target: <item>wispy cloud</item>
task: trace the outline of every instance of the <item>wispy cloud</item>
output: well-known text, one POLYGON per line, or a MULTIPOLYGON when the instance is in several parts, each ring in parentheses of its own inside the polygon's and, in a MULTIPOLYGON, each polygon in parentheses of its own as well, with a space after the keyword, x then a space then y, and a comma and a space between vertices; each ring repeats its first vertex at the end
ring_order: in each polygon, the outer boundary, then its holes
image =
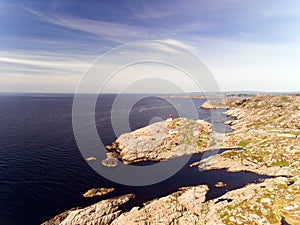
POLYGON ((76 30, 86 32, 95 35, 100 36, 108 40, 113 41, 120 43, 128 42, 129 41, 145 39, 149 39, 153 38, 153 29, 147 28, 140 26, 116 23, 97 20, 88 19, 62 15, 57 14, 41 13, 31 9, 24 8, 29 12, 46 22, 67 28, 68 29, 76 30))
MULTIPOLYGON (((115 3, 99 4, 93 9, 94 5, 84 5, 82 10, 78 10, 77 3, 68 2, 63 4, 58 1, 50 2, 45 6, 39 3, 33 4, 30 0, 22 6, 12 3, 1 5, 6 17, 13 14, 16 7, 19 14, 17 20, 14 15, 7 19, 0 16, 1 30, 3 34, 0 38, 0 62, 1 66, 0 77, 0 89, 11 87, 14 90, 13 83, 24 84, 29 90, 38 84, 46 90, 52 90, 56 91, 63 88, 62 83, 71 90, 87 68, 98 56, 120 45, 135 41, 152 40, 158 40, 181 48, 185 48, 197 54, 213 71, 221 86, 225 89, 254 89, 259 88, 255 81, 263 78, 273 82, 273 89, 279 89, 283 87, 272 78, 280 79, 281 74, 286 74, 285 81, 292 80, 284 86, 287 89, 300 82, 300 78, 296 76, 300 71, 297 61, 300 57, 300 29, 300 3, 291 1, 275 2, 223 0, 218 1, 192 0, 185 2, 179 0, 171 1, 132 1, 120 4, 116 7, 115 3), (93 11, 93 15, 88 14, 93 11)), ((149 46, 127 53, 126 57, 146 54, 150 54, 151 47, 166 53, 177 53, 177 49, 157 44, 149 46)), ((120 59, 116 56, 115 60, 120 59)))
POLYGON ((160 19, 178 15, 183 11, 184 11, 184 7, 175 7, 175 5, 172 6, 174 7, 170 7, 169 3, 166 4, 169 6, 161 8, 162 4, 161 3, 158 7, 160 8, 152 7, 156 4, 154 2, 138 1, 136 2, 132 2, 129 6, 133 14, 131 17, 132 18, 145 19, 149 20, 150 19, 160 19))
POLYGON ((77 55, 68 55, 55 53, 39 52, 34 51, 30 52, 2 52, 0 54, 0 63, 1 67, 0 80, 0 89, 3 91, 28 91, 30 90, 35 91, 66 92, 74 92, 77 84, 81 77, 91 64, 95 57, 87 56, 82 56, 79 59, 77 55))
POLYGON ((21 66, 25 68, 39 68, 43 69, 43 68, 51 70, 74 71, 83 72, 90 63, 93 57, 80 56, 82 58, 76 58, 76 55, 72 56, 73 55, 58 54, 54 54, 42 52, 38 53, 39 52, 0 52, 0 62, 2 65, 2 67, 8 64, 15 66, 21 66))

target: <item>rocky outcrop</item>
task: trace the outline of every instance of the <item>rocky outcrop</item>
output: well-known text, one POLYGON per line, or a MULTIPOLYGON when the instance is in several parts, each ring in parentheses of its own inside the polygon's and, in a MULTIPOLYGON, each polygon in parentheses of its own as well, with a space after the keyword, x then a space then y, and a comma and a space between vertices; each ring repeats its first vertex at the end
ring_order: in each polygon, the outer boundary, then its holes
POLYGON ((119 210, 119 206, 127 202, 135 196, 133 194, 130 194, 102 201, 95 204, 82 209, 72 209, 68 211, 56 216, 52 219, 42 224, 43 225, 80 225, 84 224, 95 225, 105 225, 109 224, 121 214, 121 210, 119 210))
MULTIPOLYGON (((167 196, 150 201, 142 207, 134 207, 128 212, 121 212, 118 206, 132 199, 133 195, 127 195, 102 201, 83 209, 73 209, 59 215, 44 224, 71 224, 111 224, 115 225, 122 224, 193 224, 218 225, 255 224, 263 225, 272 224, 281 224, 282 217, 290 224, 300 224, 300 138, 297 138, 300 134, 300 96, 277 96, 263 95, 235 101, 229 102, 230 108, 226 113, 232 120, 226 123, 232 127, 233 132, 226 134, 226 146, 243 147, 242 151, 226 151, 219 155, 214 155, 201 161, 190 164, 207 170, 225 168, 230 171, 248 171, 260 174, 286 177, 271 178, 256 184, 250 184, 242 188, 230 191, 218 198, 205 201, 205 197, 209 187, 204 185, 182 188, 178 191, 167 196)), ((160 122, 121 136, 114 143, 124 163, 129 163, 146 160, 163 160, 205 150, 200 147, 203 143, 208 143, 208 137, 211 131, 210 125, 202 121, 194 121, 180 118, 169 122, 160 122)), ((223 182, 218 182, 215 186, 224 187, 223 182)))
POLYGON ((242 188, 230 191, 220 197, 207 201, 205 199, 208 189, 207 185, 201 185, 181 188, 176 192, 166 196, 145 203, 143 207, 134 207, 128 212, 121 213, 118 209, 118 206, 132 198, 131 194, 108 200, 104 200, 94 205, 81 209, 76 209, 70 210, 43 224, 45 225, 68 224, 72 225, 87 224, 135 225, 154 224, 188 225, 192 224, 215 225, 257 224, 261 225, 272 224, 279 224, 283 216, 289 224, 299 224, 300 220, 300 184, 299 177, 292 178, 280 177, 268 179, 258 184, 250 184, 242 188))
POLYGON ((89 157, 84 160, 88 161, 95 161, 97 159, 94 157, 89 157))
POLYGON ((204 203, 207 209, 204 213, 205 215, 201 224, 205 224, 209 225, 220 224, 232 225, 241 224, 258 224, 262 225, 271 224, 279 224, 284 216, 289 224, 299 224, 300 220, 300 200, 299 196, 300 184, 298 179, 293 185, 289 186, 290 182, 290 179, 282 177, 277 178, 268 179, 259 184, 250 184, 242 188, 228 192, 222 196, 204 203))
POLYGON ((220 101, 208 100, 204 102, 200 107, 204 109, 225 109, 227 108, 225 100, 220 101))
POLYGON ((105 159, 101 161, 102 165, 108 167, 116 167, 118 164, 118 159, 115 157, 117 157, 115 153, 113 152, 108 152, 107 154, 106 152, 106 157, 105 159))
POLYGON ((220 181, 218 182, 213 186, 217 187, 221 187, 219 188, 224 187, 228 185, 224 183, 225 182, 220 181))
POLYGON ((290 224, 299 224, 300 220, 300 200, 299 196, 300 186, 299 180, 295 181, 291 186, 291 179, 282 177, 268 179, 259 184, 251 184, 239 189, 230 191, 223 195, 215 199, 205 201, 205 195, 208 190, 207 186, 203 185, 183 188, 179 191, 167 196, 148 202, 141 208, 135 207, 130 211, 122 214, 112 222, 113 225, 130 224, 134 225, 149 224, 199 224, 208 225, 223 224, 227 225, 246 224, 258 224, 262 225, 271 224, 280 224, 281 220, 284 216, 290 224))
POLYGON ((236 120, 235 123, 243 124, 246 123, 248 128, 256 128, 260 126, 266 127, 270 126, 279 129, 285 129, 287 128, 296 130, 300 128, 300 96, 294 95, 260 95, 254 97, 233 101, 227 103, 230 109, 225 113, 229 116, 236 120))
POLYGON ((215 155, 213 156, 202 160, 198 167, 203 170, 223 169, 225 168, 229 172, 235 172, 246 171, 251 172, 262 175, 277 176, 290 176, 292 175, 292 171, 290 167, 288 166, 282 167, 284 166, 265 166, 264 164, 260 163, 254 163, 245 159, 246 160, 238 160, 240 159, 235 160, 221 155, 215 155))
POLYGON ((211 131, 211 125, 203 120, 199 120, 195 121, 183 118, 179 118, 168 122, 166 121, 158 122, 137 130, 130 133, 122 134, 115 142, 116 147, 122 161, 126 164, 142 161, 162 161, 167 159, 174 158, 203 151, 205 150, 203 146, 206 146, 209 140, 209 134, 211 131))
POLYGON ((225 168, 229 171, 247 171, 266 175, 279 176, 290 176, 299 175, 300 167, 300 115, 299 111, 300 107, 300 96, 293 95, 283 96, 260 95, 245 99, 241 99, 234 101, 227 101, 230 108, 224 113, 232 119, 225 123, 231 126, 233 132, 227 134, 222 146, 235 147, 242 147, 243 151, 227 151, 219 155, 215 155, 200 162, 194 162, 191 166, 199 165, 200 168, 208 170, 225 168))
POLYGON ((134 207, 131 211, 124 213, 112 222, 112 225, 122 225, 124 224, 128 225, 133 224, 137 225, 148 224, 190 224, 195 224, 200 223, 201 219, 201 208, 202 204, 205 200, 205 196, 209 188, 205 185, 199 185, 201 186, 183 188, 179 191, 165 197, 160 198, 149 202, 145 204, 143 208, 134 207))
POLYGON ((109 193, 115 190, 115 188, 95 188, 91 189, 87 191, 82 195, 85 197, 90 197, 101 196, 109 193))

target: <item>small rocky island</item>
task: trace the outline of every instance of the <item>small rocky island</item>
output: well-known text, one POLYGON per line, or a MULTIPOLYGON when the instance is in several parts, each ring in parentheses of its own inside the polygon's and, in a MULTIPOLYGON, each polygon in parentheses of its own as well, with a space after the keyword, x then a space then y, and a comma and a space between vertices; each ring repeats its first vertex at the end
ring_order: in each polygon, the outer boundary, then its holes
POLYGON ((101 196, 109 193, 115 190, 114 188, 93 188, 89 190, 84 193, 83 196, 87 198, 98 196, 101 196))
MULTIPOLYGON (((133 207, 129 212, 122 212, 119 207, 134 197, 133 193, 101 201, 91 206, 81 209, 72 209, 55 217, 49 221, 45 222, 44 225, 68 224, 111 224, 115 225, 132 224, 204 224, 210 225, 223 224, 227 225, 246 224, 273 225, 282 224, 283 219, 289 224, 300 225, 300 95, 260 95, 243 99, 233 100, 228 100, 225 105, 229 107, 225 114, 232 119, 226 123, 232 128, 233 132, 227 133, 223 145, 224 147, 233 148, 239 147, 243 150, 229 150, 220 154, 214 155, 199 162, 194 162, 191 166, 197 166, 204 170, 225 168, 229 171, 245 171, 273 176, 255 184, 249 184, 244 187, 230 191, 216 199, 206 200, 206 195, 209 190, 207 185, 184 187, 169 195, 145 203, 143 207, 133 207)), ((142 128, 129 134, 122 135, 116 140, 115 145, 124 163, 130 163, 148 160, 158 161, 189 154, 203 151, 202 145, 209 143, 209 134, 212 128, 206 123, 179 118, 169 122, 165 121, 142 128)), ((227 185, 220 181, 215 185, 221 188, 227 185)))

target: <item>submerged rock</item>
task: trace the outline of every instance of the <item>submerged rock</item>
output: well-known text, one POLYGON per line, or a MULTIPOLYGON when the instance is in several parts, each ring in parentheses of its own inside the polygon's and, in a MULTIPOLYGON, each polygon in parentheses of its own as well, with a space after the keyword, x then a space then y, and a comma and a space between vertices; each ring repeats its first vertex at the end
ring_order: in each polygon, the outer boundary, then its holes
POLYGON ((110 152, 106 153, 106 156, 107 158, 101 161, 102 165, 106 166, 107 167, 116 167, 118 164, 118 159, 116 158, 114 153, 110 152))

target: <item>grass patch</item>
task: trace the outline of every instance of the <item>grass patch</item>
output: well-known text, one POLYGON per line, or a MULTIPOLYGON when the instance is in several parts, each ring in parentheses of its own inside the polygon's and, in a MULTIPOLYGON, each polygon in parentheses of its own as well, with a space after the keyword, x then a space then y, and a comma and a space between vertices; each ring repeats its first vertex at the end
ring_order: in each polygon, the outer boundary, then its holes
POLYGON ((199 147, 203 147, 201 146, 205 143, 201 140, 198 140, 197 144, 199 147))
POLYGON ((245 147, 251 142, 246 141, 242 141, 238 143, 238 146, 245 147))
POLYGON ((285 161, 281 161, 279 160, 277 161, 272 163, 271 166, 289 166, 289 162, 285 161))
POLYGON ((286 96, 282 96, 282 101, 285 102, 289 102, 289 98, 286 96))
POLYGON ((192 145, 192 141, 189 139, 187 139, 183 141, 182 144, 191 145, 192 145))

